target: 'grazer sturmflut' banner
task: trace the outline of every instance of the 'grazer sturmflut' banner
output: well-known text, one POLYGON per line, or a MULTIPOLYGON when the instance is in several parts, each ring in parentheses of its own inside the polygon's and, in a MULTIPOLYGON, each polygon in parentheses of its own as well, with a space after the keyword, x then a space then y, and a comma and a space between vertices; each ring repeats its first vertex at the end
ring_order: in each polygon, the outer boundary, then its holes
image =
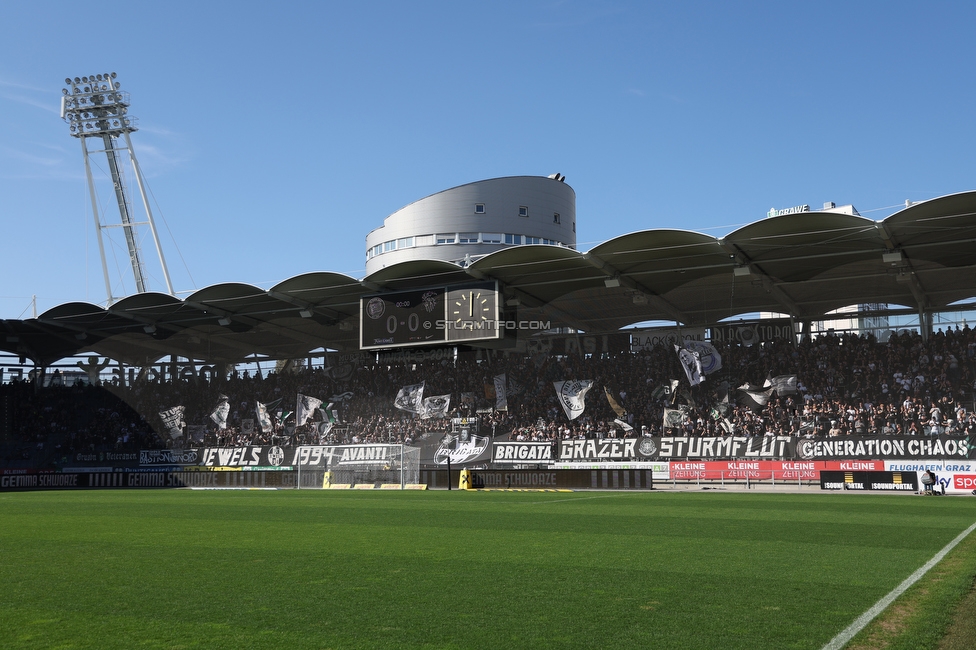
POLYGON ((820 439, 793 438, 788 436, 726 437, 653 437, 610 439, 579 439, 559 441, 557 461, 565 462, 584 461, 636 461, 666 459, 775 459, 820 460, 881 459, 914 459, 937 458, 967 459, 976 457, 976 445, 963 436, 873 437, 843 437, 820 439))

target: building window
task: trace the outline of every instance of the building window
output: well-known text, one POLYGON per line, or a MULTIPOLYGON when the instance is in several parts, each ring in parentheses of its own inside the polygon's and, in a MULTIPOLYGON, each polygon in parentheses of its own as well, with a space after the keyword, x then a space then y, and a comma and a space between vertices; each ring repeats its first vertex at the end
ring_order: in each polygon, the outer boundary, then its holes
POLYGON ((520 206, 519 209, 518 213, 520 217, 528 217, 528 210, 527 206, 520 206))
POLYGON ((459 233, 459 243, 465 244, 466 243, 478 243, 478 233, 459 233))
POLYGON ((508 244, 520 245, 522 242, 522 236, 517 234, 505 234, 505 243, 508 244))
POLYGON ((377 245, 373 247, 372 251, 372 255, 375 256, 379 255, 383 252, 383 248, 382 245, 377 245))
POLYGON ((525 236, 524 238, 525 244, 539 244, 541 240, 537 237, 525 236))
POLYGON ((456 233, 451 233, 449 234, 436 234, 436 244, 455 244, 456 233))
POLYGON ((408 237, 406 238, 402 238, 397 240, 397 249, 409 248, 414 246, 414 237, 408 237))
POLYGON ((498 244, 502 243, 502 234, 496 233, 482 233, 481 238, 482 243, 494 244, 498 244))
POLYGON ((553 218, 553 223, 559 224, 560 222, 560 214, 558 213, 554 213, 553 218))
POLYGON ((422 235, 414 237, 416 246, 429 246, 434 244, 434 235, 422 235))
POLYGON ((479 203, 475 205, 475 213, 478 214, 484 214, 485 212, 485 204, 481 203, 479 203))
POLYGON ((384 252, 388 252, 396 249, 396 243, 395 239, 390 241, 384 242, 383 246, 384 252))

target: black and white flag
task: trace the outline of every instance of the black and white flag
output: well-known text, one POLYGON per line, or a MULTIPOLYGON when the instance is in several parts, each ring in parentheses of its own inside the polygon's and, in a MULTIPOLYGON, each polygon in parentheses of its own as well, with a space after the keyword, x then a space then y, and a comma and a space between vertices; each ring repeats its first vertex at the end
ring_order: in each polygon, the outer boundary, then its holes
POLYGON ((267 433, 271 432, 273 428, 273 424, 266 405, 256 401, 255 413, 256 413, 258 423, 260 428, 263 433, 267 433))
POLYGON ((760 388, 747 383, 738 388, 739 398, 740 404, 758 410, 766 406, 774 391, 773 387, 765 388, 760 388))
POLYGON ((722 359, 720 354, 711 342, 705 341, 689 340, 684 341, 685 348, 697 353, 702 373, 708 375, 721 369, 722 367, 722 359))
POLYGON ((223 430, 227 428, 227 420, 230 409, 229 403, 225 397, 215 408, 214 411, 210 414, 210 418, 217 424, 218 429, 223 430))
POLYGON ((778 396, 782 396, 796 394, 797 390, 797 375, 779 375, 768 379, 764 382, 764 388, 772 388, 778 396))
POLYGON ((585 408, 585 396, 594 384, 594 380, 570 380, 553 382, 558 399, 568 418, 572 420, 582 414, 585 408))
POLYGON ((304 425, 321 405, 323 400, 312 397, 298 394, 297 398, 296 415, 296 421, 295 426, 298 427, 304 425))
POLYGON ((701 363, 698 353, 675 345, 675 349, 690 385, 693 386, 700 384, 703 380, 701 363))
POLYGON ((420 412, 421 419, 440 418, 444 418, 448 416, 451 398, 450 394, 428 397, 423 400, 420 412))
POLYGON ((394 401, 395 408, 413 413, 420 413, 422 407, 425 382, 418 384, 405 386, 399 391, 394 401))
POLYGON ((170 437, 174 439, 182 436, 185 424, 184 420, 185 406, 179 405, 159 412, 160 417, 162 421, 164 429, 169 433, 170 437))
POLYGON ((495 409, 498 411, 508 411, 507 398, 506 374, 502 374, 494 377, 493 380, 495 390, 496 402, 495 409))
POLYGON ((618 425, 624 432, 629 432, 633 430, 633 426, 622 420, 618 418, 614 419, 614 423, 618 425))

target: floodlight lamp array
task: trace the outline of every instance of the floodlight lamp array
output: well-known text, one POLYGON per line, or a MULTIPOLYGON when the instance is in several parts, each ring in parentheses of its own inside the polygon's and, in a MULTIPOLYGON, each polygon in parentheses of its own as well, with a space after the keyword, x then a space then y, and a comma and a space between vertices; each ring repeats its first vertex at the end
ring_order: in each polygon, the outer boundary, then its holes
POLYGON ((62 88, 61 116, 68 125, 72 136, 79 137, 110 135, 116 136, 122 133, 136 131, 135 118, 128 115, 129 99, 128 93, 120 91, 120 83, 116 81, 117 73, 108 73, 64 79, 69 88, 62 88))

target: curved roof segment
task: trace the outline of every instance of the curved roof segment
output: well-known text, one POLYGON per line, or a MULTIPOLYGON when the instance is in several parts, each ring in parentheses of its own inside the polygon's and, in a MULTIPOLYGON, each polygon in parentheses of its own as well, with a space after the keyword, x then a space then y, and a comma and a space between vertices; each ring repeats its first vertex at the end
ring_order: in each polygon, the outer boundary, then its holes
POLYGON ((976 192, 963 192, 912 205, 881 221, 837 213, 809 212, 762 219, 721 237, 675 229, 645 230, 616 237, 584 253, 561 247, 540 245, 509 247, 486 256, 466 267, 438 260, 412 260, 381 269, 360 280, 347 275, 325 272, 306 273, 286 280, 267 290, 249 284, 227 283, 204 288, 182 300, 160 293, 135 294, 107 308, 81 302, 62 304, 31 320, 0 320, 0 349, 30 358, 42 366, 69 355, 91 352, 139 366, 169 355, 231 364, 256 354, 276 358, 297 358, 319 348, 358 350, 360 296, 374 293, 495 279, 504 292, 506 309, 515 309, 519 319, 536 319, 589 332, 608 332, 642 321, 669 320, 690 326, 706 326, 740 314, 764 311, 785 313, 800 319, 817 319, 835 308, 861 303, 890 303, 930 312, 976 295, 976 192))

